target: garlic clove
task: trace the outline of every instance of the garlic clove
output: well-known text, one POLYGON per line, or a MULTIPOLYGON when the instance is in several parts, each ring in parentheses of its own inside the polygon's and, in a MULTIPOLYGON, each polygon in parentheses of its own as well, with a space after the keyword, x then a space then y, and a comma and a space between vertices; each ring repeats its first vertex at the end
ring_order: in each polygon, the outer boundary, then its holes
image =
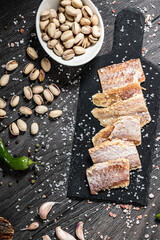
POLYGON ((39 209, 39 214, 40 218, 45 220, 46 218, 47 220, 47 216, 51 209, 55 204, 60 204, 60 202, 46 202, 42 204, 39 209))
POLYGON ((39 223, 38 222, 34 222, 32 223, 29 225, 27 225, 29 226, 23 229, 21 229, 21 231, 28 230, 34 230, 38 228, 39 227, 39 223))
POLYGON ((79 240, 85 240, 83 232, 83 222, 81 221, 77 224, 76 229, 76 236, 77 236, 79 240))
POLYGON ((47 235, 45 235, 41 237, 43 238, 41 239, 46 240, 51 240, 51 238, 47 235))
POLYGON ((73 236, 63 230, 62 230, 60 226, 59 225, 56 229, 56 234, 59 240, 76 240, 73 236))

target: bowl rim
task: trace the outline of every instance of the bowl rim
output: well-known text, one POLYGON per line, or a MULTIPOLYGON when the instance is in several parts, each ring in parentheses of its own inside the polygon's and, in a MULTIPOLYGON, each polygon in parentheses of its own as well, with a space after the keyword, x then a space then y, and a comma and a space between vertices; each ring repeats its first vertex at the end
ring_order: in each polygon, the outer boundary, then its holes
MULTIPOLYGON (((53 51, 53 57, 49 52, 51 49, 48 48, 46 42, 43 41, 41 37, 41 32, 39 24, 40 11, 41 7, 44 3, 45 2, 49 0, 43 0, 39 6, 36 15, 36 31, 38 39, 41 45, 44 50, 52 59, 60 64, 67 66, 73 66, 71 67, 77 66, 81 66, 89 62, 94 58, 96 57, 100 50, 103 44, 104 38, 104 26, 103 21, 98 9, 94 3, 90 0, 84 0, 89 2, 95 11, 98 16, 99 20, 99 24, 101 29, 101 36, 98 41, 100 41, 99 44, 91 56, 91 53, 88 58, 87 56, 85 61, 78 63, 77 64, 77 60, 75 63, 72 61, 74 58, 68 61, 64 60, 61 57, 57 56, 53 51)), ((80 56, 76 56, 77 59, 80 56)), ((96 45, 96 44, 92 46, 95 47, 96 45)), ((59 0, 57 1, 61 2, 59 0)), ((86 54, 85 52, 84 56, 86 54)))

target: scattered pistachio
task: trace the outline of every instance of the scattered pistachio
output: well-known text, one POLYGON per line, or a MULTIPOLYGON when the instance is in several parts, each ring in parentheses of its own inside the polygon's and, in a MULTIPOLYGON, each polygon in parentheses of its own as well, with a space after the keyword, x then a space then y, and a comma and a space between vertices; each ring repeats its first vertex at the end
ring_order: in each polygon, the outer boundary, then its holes
POLYGON ((12 123, 9 125, 9 129, 12 135, 14 136, 18 136, 19 134, 19 129, 16 124, 17 123, 12 122, 14 123, 12 123))
POLYGON ((0 119, 3 118, 7 117, 6 116, 6 111, 5 111, 2 109, 0 109, 0 119))
POLYGON ((3 87, 7 85, 9 81, 10 77, 10 75, 9 74, 5 74, 1 77, 0 82, 0 86, 3 87))
POLYGON ((47 58, 43 58, 41 61, 41 66, 45 72, 49 72, 51 68, 51 64, 49 60, 47 58))
POLYGON ((27 131, 27 126, 26 122, 21 119, 18 119, 17 121, 17 125, 20 131, 25 132, 27 131))
POLYGON ((60 226, 59 225, 56 229, 56 234, 58 238, 58 239, 63 240, 76 240, 73 236, 66 232, 67 231, 62 230, 60 226))
POLYGON ((30 58, 34 60, 36 60, 38 57, 38 55, 34 48, 30 47, 27 48, 27 53, 30 58))
POLYGON ((31 72, 29 76, 30 76, 30 80, 33 81, 34 81, 38 78, 39 74, 39 70, 36 68, 34 68, 31 72))
POLYGON ((45 235, 41 237, 43 238, 41 239, 46 240, 51 240, 51 238, 47 235, 45 235))
POLYGON ((18 62, 16 60, 12 60, 8 62, 7 61, 6 68, 7 71, 12 71, 16 69, 18 66, 18 62))
POLYGON ((6 103, 1 97, 0 99, 0 109, 4 109, 6 107, 6 103))
POLYGON ((40 206, 40 207, 38 212, 41 219, 47 219, 48 214, 52 208, 55 204, 60 204, 60 202, 46 202, 44 203, 40 206))
POLYGON ((41 114, 43 114, 47 112, 48 110, 48 108, 46 106, 42 105, 41 106, 37 106, 35 109, 36 113, 41 114))
POLYGON ((31 100, 33 96, 31 88, 29 86, 25 86, 23 90, 24 92, 25 97, 29 100, 31 100))
POLYGON ((26 73, 26 75, 30 73, 34 68, 34 64, 30 63, 29 63, 24 67, 23 71, 25 75, 26 73))
POLYGON ((62 110, 52 110, 54 111, 50 111, 49 116, 52 118, 57 118, 61 116, 62 114, 62 110))
POLYGON ((60 92, 60 90, 58 86, 55 84, 53 83, 49 85, 49 89, 52 93, 54 96, 59 96, 60 92))
POLYGON ((43 82, 45 78, 45 73, 43 69, 40 69, 38 78, 40 82, 43 82))
POLYGON ((11 107, 16 107, 18 105, 20 98, 19 96, 15 95, 11 98, 11 99, 10 103, 11 107))
POLYGON ((39 131, 39 127, 37 123, 35 122, 31 124, 31 133, 32 135, 36 135, 38 132, 39 131))
POLYGON ((77 236, 79 240, 85 240, 83 232, 83 222, 81 221, 77 224, 76 229, 76 236, 77 236))
POLYGON ((32 115, 32 110, 29 108, 25 106, 21 106, 19 109, 19 111, 21 114, 28 115, 32 115))
POLYGON ((34 102, 38 105, 39 105, 39 106, 44 104, 43 98, 38 94, 35 94, 33 97, 34 102))
POLYGON ((43 94, 45 98, 48 102, 52 102, 54 99, 54 97, 52 93, 49 89, 45 89, 43 92, 43 94))
POLYGON ((33 93, 36 94, 42 93, 44 88, 42 87, 44 86, 36 85, 38 86, 34 86, 32 90, 33 93))
POLYGON ((38 222, 34 222, 32 223, 27 227, 20 230, 22 231, 27 230, 34 230, 38 228, 39 227, 39 223, 38 222))

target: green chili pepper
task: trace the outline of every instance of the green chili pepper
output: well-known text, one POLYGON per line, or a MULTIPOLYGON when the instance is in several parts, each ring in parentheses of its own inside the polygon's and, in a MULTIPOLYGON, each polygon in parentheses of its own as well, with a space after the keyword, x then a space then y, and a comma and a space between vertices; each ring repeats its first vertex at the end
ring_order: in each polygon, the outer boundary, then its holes
POLYGON ((160 220, 160 214, 159 212, 156 216, 156 218, 160 220))
POLYGON ((25 156, 23 156, 15 158, 10 155, 5 146, 1 138, 0 139, 0 159, 5 165, 14 170, 26 170, 28 169, 30 165, 35 164, 42 166, 43 166, 42 164, 32 161, 32 160, 25 156))

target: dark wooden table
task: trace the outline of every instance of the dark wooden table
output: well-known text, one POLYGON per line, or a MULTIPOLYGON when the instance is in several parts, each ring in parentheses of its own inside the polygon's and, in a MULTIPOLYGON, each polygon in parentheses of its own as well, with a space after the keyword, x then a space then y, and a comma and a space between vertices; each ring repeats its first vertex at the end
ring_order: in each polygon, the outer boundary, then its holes
MULTIPOLYGON (((36 158, 47 165, 47 169, 37 168, 21 173, 16 173, 12 171, 4 169, 0 169, 0 182, 4 182, 0 188, 0 214, 11 222, 15 230, 15 240, 26 239, 41 239, 41 235, 48 234, 52 239, 56 239, 55 234, 55 228, 60 225, 69 232, 74 235, 76 225, 81 219, 84 223, 84 230, 86 239, 95 240, 101 239, 126 240, 130 239, 135 240, 140 240, 149 239, 156 240, 160 239, 159 223, 155 221, 155 214, 160 211, 159 195, 160 188, 159 184, 160 172, 158 166, 160 162, 159 157, 159 132, 160 126, 157 126, 157 137, 155 147, 153 167, 151 178, 150 193, 150 197, 148 206, 141 208, 129 205, 119 205, 108 203, 102 203, 71 200, 66 198, 67 188, 67 181, 68 177, 75 121, 76 109, 79 89, 80 75, 83 67, 72 68, 61 66, 52 60, 52 70, 46 74, 46 78, 42 85, 48 85, 51 81, 56 83, 62 88, 62 93, 52 104, 48 105, 49 109, 54 109, 58 108, 63 109, 63 115, 58 121, 50 121, 47 116, 40 118, 34 114, 28 118, 22 117, 27 123, 29 128, 33 120, 38 122, 40 128, 39 135, 32 137, 29 130, 25 133, 11 139, 8 129, 9 124, 21 117, 18 112, 18 107, 13 111, 9 106, 9 101, 13 93, 20 95, 21 99, 19 106, 24 105, 29 106, 33 109, 35 106, 32 101, 28 102, 23 98, 22 91, 23 87, 28 84, 35 85, 30 82, 28 76, 24 76, 22 72, 24 65, 31 60, 26 55, 26 49, 29 44, 37 49, 39 54, 39 59, 46 56, 39 43, 36 37, 35 24, 35 20, 36 12, 41 1, 20 1, 0 0, 0 24, 1 28, 0 35, 0 60, 1 66, 0 75, 4 73, 4 64, 8 61, 14 58, 19 62, 19 66, 11 75, 10 83, 5 87, 0 89, 0 97, 7 97, 7 118, 0 122, 0 136, 8 146, 13 155, 27 155, 29 149, 33 159, 36 158), (47 221, 41 221, 37 214, 37 209, 44 201, 57 201, 62 203, 54 207, 50 213, 47 221), (20 230, 33 221, 38 221, 40 226, 37 230, 30 232, 20 230), (37 152, 35 151, 37 143, 40 145, 37 152), (20 33, 20 28, 24 28, 24 34, 20 33), (31 185, 31 179, 36 181, 31 185)), ((112 46, 115 16, 122 9, 128 6, 136 7, 141 9, 148 20, 150 16, 152 21, 145 26, 144 45, 144 53, 146 58, 158 66, 160 59, 159 43, 160 35, 159 25, 160 5, 159 0, 142 0, 133 0, 103 1, 93 0, 103 17, 105 29, 105 34, 104 43, 99 55, 101 55, 111 50, 112 46)), ((38 60, 35 66, 40 67, 40 60, 38 60)))

